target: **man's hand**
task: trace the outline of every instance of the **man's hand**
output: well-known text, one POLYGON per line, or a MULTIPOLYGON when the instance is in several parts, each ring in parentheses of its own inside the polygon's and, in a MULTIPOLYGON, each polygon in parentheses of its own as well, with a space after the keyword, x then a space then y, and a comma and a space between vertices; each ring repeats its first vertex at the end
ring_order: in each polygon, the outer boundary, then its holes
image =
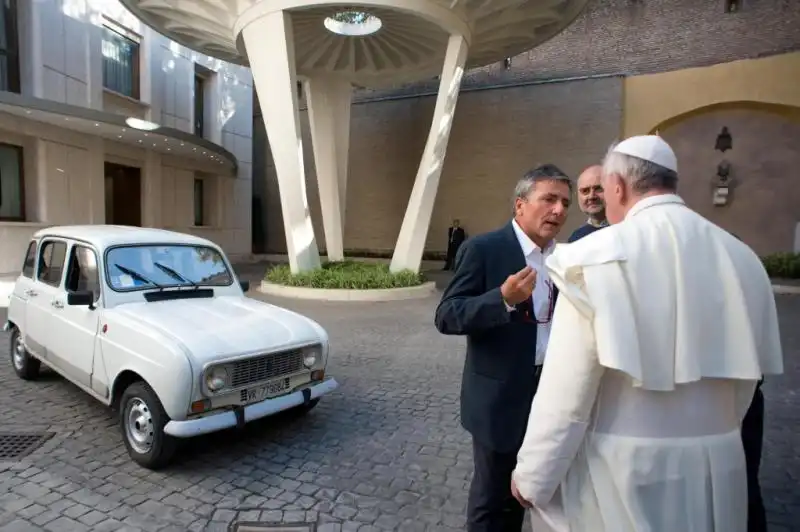
POLYGON ((500 288, 503 299, 508 305, 514 306, 530 298, 536 283, 537 272, 528 265, 520 271, 509 276, 500 288))
POLYGON ((525 508, 531 508, 533 505, 523 498, 517 488, 515 481, 512 475, 511 486, 511 490, 512 494, 517 501, 525 508))

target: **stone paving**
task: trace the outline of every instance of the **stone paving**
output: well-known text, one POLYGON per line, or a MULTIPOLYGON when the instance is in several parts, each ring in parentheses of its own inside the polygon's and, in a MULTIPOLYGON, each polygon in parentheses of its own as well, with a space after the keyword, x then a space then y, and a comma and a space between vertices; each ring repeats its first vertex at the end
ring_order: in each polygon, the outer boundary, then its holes
MULTIPOLYGON (((25 382, 15 378, 8 359, 8 335, 0 332, 0 420, 3 432, 42 430, 56 431, 56 436, 32 456, 18 463, 0 463, 0 530, 92 531, 171 531, 228 530, 232 522, 316 522, 319 531, 462 530, 471 465, 469 439, 457 422, 463 339, 440 336, 431 325, 435 299, 371 304, 274 301, 316 318, 329 332, 334 346, 328 370, 342 385, 305 418, 284 415, 251 425, 241 432, 230 431, 188 441, 174 466, 159 473, 143 469, 130 462, 119 435, 116 419, 108 410, 58 376, 45 373, 38 382, 25 382)), ((765 383, 768 406, 767 432, 762 473, 772 532, 800 531, 800 395, 800 296, 779 297, 788 373, 765 383)))

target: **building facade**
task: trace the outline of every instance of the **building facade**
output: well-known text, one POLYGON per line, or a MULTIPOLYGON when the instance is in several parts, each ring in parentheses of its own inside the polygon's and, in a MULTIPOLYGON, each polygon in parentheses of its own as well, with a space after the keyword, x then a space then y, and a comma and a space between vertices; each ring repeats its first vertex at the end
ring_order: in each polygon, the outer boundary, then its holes
POLYGON ((17 275, 29 239, 36 230, 49 225, 103 223, 166 228, 206 237, 221 245, 233 259, 251 255, 252 78, 248 69, 193 52, 143 25, 115 0, 3 0, 0 4, 0 56, 0 216, 0 279, 17 275))
MULTIPOLYGON (((800 249, 800 187, 796 187, 800 155, 800 47, 800 3, 788 0, 646 0, 593 0, 570 27, 532 51, 468 73, 463 81, 426 245, 427 256, 444 253, 448 226, 457 217, 470 235, 489 230, 509 220, 513 185, 528 168, 551 161, 575 176, 586 166, 600 161, 611 143, 626 136, 658 132, 674 146, 680 162, 680 193, 692 208, 741 237, 760 254, 800 249), (716 148, 725 127, 733 148, 721 151, 716 148)), ((356 91, 351 119, 349 168, 343 245, 350 254, 392 256, 433 113, 437 80, 387 89, 356 91)), ((259 116, 254 133, 255 247, 269 253, 285 253, 285 241, 275 174, 259 116)), ((325 249, 310 134, 303 128, 309 204, 320 249, 325 249)), ((563 237, 584 221, 577 208, 573 209, 563 237)))

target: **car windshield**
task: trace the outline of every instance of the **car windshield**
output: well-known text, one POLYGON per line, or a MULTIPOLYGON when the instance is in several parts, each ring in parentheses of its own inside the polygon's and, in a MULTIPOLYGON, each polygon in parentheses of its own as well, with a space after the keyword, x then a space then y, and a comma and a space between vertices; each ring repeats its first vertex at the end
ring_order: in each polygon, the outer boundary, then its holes
POLYGON ((233 283, 232 276, 220 253, 212 248, 205 246, 177 245, 135 245, 111 248, 106 254, 106 265, 109 285, 116 291, 123 291, 182 286, 227 286, 233 283))

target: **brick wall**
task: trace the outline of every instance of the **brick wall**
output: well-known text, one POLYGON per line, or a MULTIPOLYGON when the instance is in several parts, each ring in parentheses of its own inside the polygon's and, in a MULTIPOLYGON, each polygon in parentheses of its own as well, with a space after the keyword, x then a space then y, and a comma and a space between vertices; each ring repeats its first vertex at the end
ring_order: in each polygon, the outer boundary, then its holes
MULTIPOLYGON (((800 0, 739 0, 740 8, 736 13, 725 13, 725 0, 591 0, 584 12, 564 31, 535 49, 512 58, 511 66, 507 71, 501 62, 471 71, 465 78, 464 87, 504 85, 533 80, 552 79, 601 74, 623 74, 630 75, 675 70, 695 66, 704 66, 741 59, 761 57, 800 49, 800 0)), ((363 99, 436 90, 437 82, 432 80, 394 89, 375 91, 360 90, 356 98, 363 99)))
MULTIPOLYGON (((459 218, 469 234, 476 234, 498 227, 510 218, 512 187, 527 169, 546 162, 553 162, 574 177, 587 165, 598 162, 610 143, 618 137, 621 127, 622 78, 600 79, 491 90, 463 92, 458 103, 426 247, 427 251, 443 251, 446 247, 447 228, 453 218, 459 218)), ((390 253, 394 248, 432 118, 435 97, 426 96, 353 105, 345 235, 345 249, 390 253)), ((286 252, 274 167, 268 166, 266 183, 267 247, 271 253, 286 252)), ((310 136, 303 111, 308 197, 318 243, 325 248, 310 136)), ((564 233, 582 223, 582 216, 575 208, 564 233)))

